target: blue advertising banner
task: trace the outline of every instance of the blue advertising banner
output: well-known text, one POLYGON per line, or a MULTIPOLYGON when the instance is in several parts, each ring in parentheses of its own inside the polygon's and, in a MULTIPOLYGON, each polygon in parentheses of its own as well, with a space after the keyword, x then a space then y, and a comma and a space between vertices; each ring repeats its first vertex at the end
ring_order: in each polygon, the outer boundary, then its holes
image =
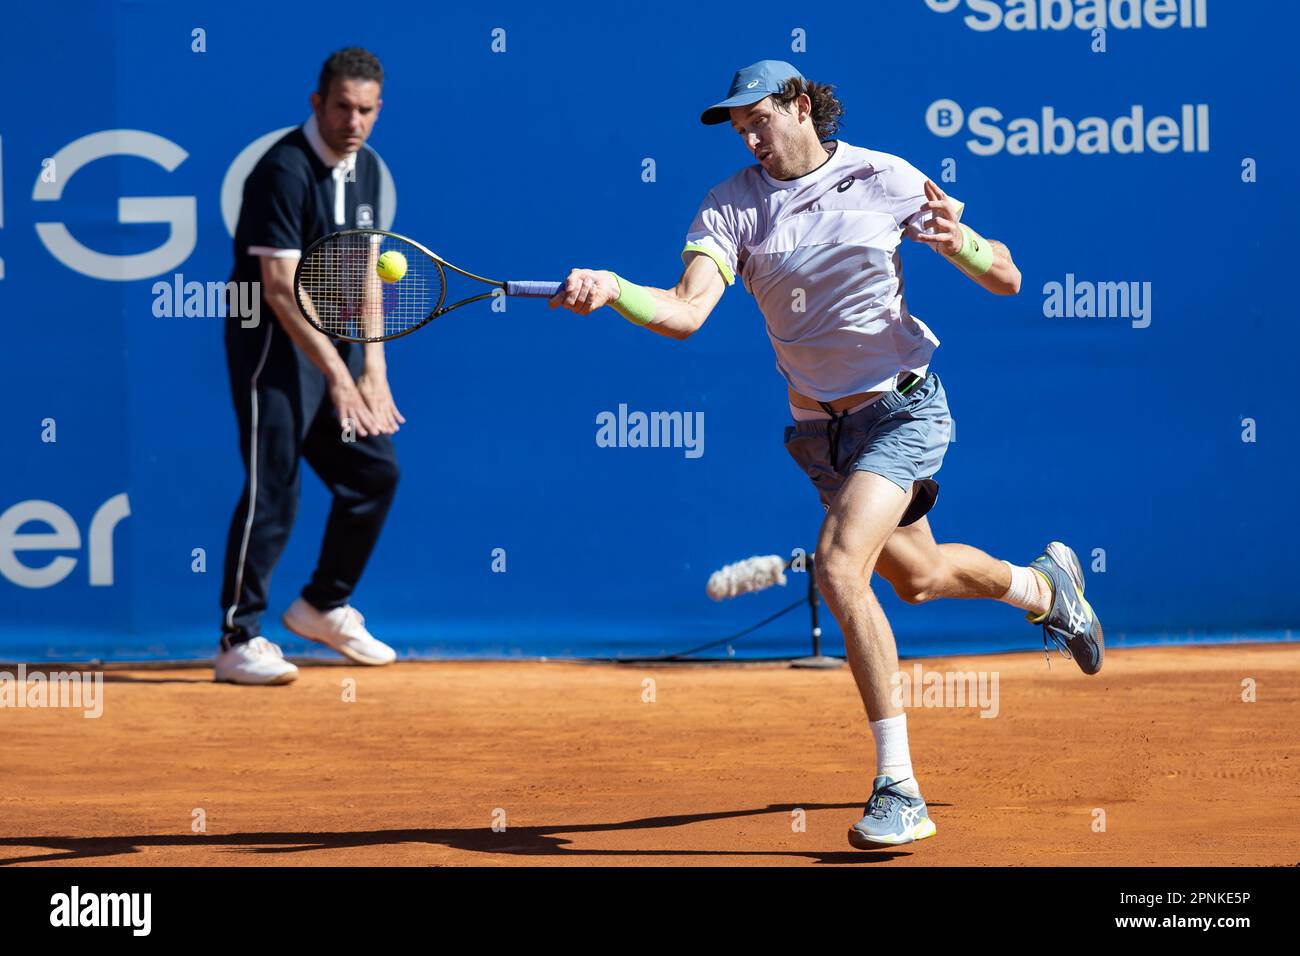
MULTIPOLYGON (((340 46, 365 45, 384 62, 383 110, 369 142, 385 166, 381 224, 482 275, 561 280, 572 267, 610 269, 648 286, 673 286, 686 231, 704 196, 753 158, 729 126, 701 126, 699 112, 724 96, 734 70, 761 58, 787 59, 844 101, 843 141, 903 157, 966 203, 965 222, 1009 247, 1024 277, 1018 296, 991 296, 920 244, 903 243, 907 304, 941 339, 933 364, 946 386, 955 426, 930 521, 939 542, 964 542, 1023 565, 1056 538, 1077 550, 1110 642, 1289 636, 1300 615, 1294 494, 1300 404, 1293 395, 1297 334, 1289 288, 1295 132, 1286 100, 1297 87, 1293 6, 1196 0, 902 0, 851 5, 523 4, 416 6, 383 16, 348 4, 193 4, 138 1, 5 9, 0 118, 0 312, 9 341, 0 440, 0 659, 190 658, 211 655, 219 635, 225 538, 244 478, 223 342, 224 312, 210 291, 230 277, 243 178, 275 139, 306 120, 321 61, 340 46)), ((791 413, 760 312, 738 281, 698 333, 681 342, 649 334, 605 308, 585 317, 528 300, 464 308, 387 347, 389 379, 406 423, 395 437, 402 477, 387 525, 354 599, 372 631, 406 655, 604 655, 664 653, 726 636, 794 601, 807 583, 796 570, 787 589, 714 604, 703 589, 712 570, 753 554, 797 555, 814 549, 823 512, 814 489, 781 445, 791 413), (637 440, 637 417, 667 426, 664 441, 637 440)), ((904 654, 1036 647, 1041 635, 1010 607, 986 601, 906 605, 874 579, 904 654)), ((278 620, 313 570, 330 496, 307 476, 291 541, 274 575, 265 634, 296 653, 305 647, 278 620)), ((736 644, 738 656, 806 651, 807 617, 794 613, 736 644)), ((826 649, 841 651, 829 613, 826 649)))

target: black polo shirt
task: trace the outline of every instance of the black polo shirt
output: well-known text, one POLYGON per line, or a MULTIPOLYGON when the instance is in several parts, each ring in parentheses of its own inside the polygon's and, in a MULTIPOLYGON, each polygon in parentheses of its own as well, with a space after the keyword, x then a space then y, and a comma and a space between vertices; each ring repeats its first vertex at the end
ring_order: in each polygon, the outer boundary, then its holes
MULTIPOLYGON (((349 178, 338 184, 344 191, 342 222, 336 217, 336 180, 333 169, 317 154, 302 127, 287 133, 264 154, 245 181, 242 205, 234 239, 234 281, 261 282, 261 256, 301 254, 313 241, 335 231, 354 228, 379 228, 381 175, 378 157, 367 145, 358 150, 349 178)), ((271 316, 263 291, 262 315, 271 316)))

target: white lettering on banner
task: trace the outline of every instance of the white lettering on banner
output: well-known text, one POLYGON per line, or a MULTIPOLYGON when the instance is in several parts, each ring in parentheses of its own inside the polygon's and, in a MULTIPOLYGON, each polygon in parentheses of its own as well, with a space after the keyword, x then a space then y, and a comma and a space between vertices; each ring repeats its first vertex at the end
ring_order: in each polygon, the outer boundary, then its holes
MULTIPOLYGON (((106 281, 131 281, 153 277, 175 269, 190 257, 197 243, 197 198, 191 196, 117 197, 118 225, 165 224, 171 228, 165 243, 144 253, 112 254, 92 249, 74 237, 63 221, 45 221, 34 224, 37 234, 49 252, 64 265, 78 273, 106 281)), ((137 157, 154 163, 171 173, 190 155, 173 141, 153 133, 134 129, 116 129, 87 134, 62 147, 51 159, 50 167, 59 170, 56 178, 38 177, 32 192, 33 201, 54 202, 61 199, 66 184, 79 169, 99 159, 117 156, 137 157)), ((268 148, 294 127, 286 127, 259 137, 237 155, 223 177, 219 201, 227 232, 233 237, 239 215, 244 180, 268 148)), ((376 152, 380 175, 380 228, 387 230, 393 223, 397 201, 395 185, 389 169, 376 152)), ((0 228, 3 224, 3 197, 0 193, 0 228)), ((4 279, 4 263, 0 259, 0 279, 4 279)))
POLYGON ((967 114, 959 104, 949 98, 932 101, 924 117, 928 128, 936 136, 951 137, 966 129, 975 137, 964 142, 975 155, 988 156, 1005 151, 1012 155, 1116 154, 1125 155, 1145 152, 1170 153, 1181 148, 1181 152, 1210 152, 1208 104, 1182 104, 1178 119, 1165 115, 1147 116, 1143 105, 1130 106, 1128 113, 1112 119, 1090 116, 1075 120, 1057 115, 1053 107, 1044 105, 1038 118, 1025 117, 1006 120, 1001 111, 991 106, 976 107, 967 114))
MULTIPOLYGON (((1139 29, 1146 26, 1161 30, 1175 27, 1204 29, 1207 25, 1207 0, 964 0, 968 13, 961 20, 970 30, 986 33, 1001 27, 1013 32, 1043 30, 1139 29)), ((949 13, 962 6, 963 0, 926 0, 927 6, 935 12, 949 13)))
MULTIPOLYGON (((46 588, 60 583, 71 573, 78 559, 64 555, 56 557, 42 567, 34 568, 20 561, 18 551, 74 551, 81 547, 81 535, 73 518, 61 507, 50 501, 33 499, 16 503, 0 514, 0 575, 12 583, 25 588, 46 588), (20 528, 28 522, 42 522, 53 530, 49 532, 19 532, 20 528)), ((89 582, 91 586, 112 586, 114 582, 114 561, 113 536, 117 524, 132 513, 125 491, 106 500, 93 515, 89 529, 89 582)))
MULTIPOLYGON (((147 252, 127 255, 105 254, 89 248, 77 240, 62 222, 38 222, 35 228, 46 248, 62 263, 75 271, 97 278, 116 281, 130 281, 155 275, 174 267, 189 257, 196 244, 196 204, 194 196, 166 197, 118 197, 118 222, 122 224, 164 223, 170 226, 170 235, 163 245, 147 252)), ((189 155, 173 142, 157 135, 139 130, 108 130, 84 136, 63 147, 52 159, 60 174, 51 182, 38 177, 32 195, 33 201, 59 201, 67 183, 80 168, 96 160, 111 156, 132 156, 149 160, 172 173, 189 155)))

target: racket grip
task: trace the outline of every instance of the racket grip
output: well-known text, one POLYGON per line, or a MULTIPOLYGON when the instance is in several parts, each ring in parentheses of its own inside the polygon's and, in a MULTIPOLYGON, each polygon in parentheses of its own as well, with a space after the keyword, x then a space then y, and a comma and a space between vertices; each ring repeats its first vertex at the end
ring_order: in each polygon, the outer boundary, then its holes
POLYGON ((537 281, 506 281, 505 286, 507 296, 551 298, 557 293, 563 284, 559 282, 537 281))

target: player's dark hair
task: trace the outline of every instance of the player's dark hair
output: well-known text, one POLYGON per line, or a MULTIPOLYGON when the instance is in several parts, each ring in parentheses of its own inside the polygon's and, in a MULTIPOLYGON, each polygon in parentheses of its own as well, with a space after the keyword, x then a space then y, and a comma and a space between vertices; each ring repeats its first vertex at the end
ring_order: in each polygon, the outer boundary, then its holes
POLYGON ((783 111, 788 112, 799 95, 806 93, 810 98, 812 106, 812 119, 819 139, 823 141, 833 138, 838 129, 839 121, 844 111, 843 106, 834 94, 834 85, 817 83, 798 77, 794 77, 786 81, 780 93, 772 94, 772 99, 783 111))
POLYGON ((318 93, 323 101, 327 98, 332 82, 336 78, 366 80, 376 81, 382 88, 384 77, 383 70, 379 60, 374 54, 360 47, 350 47, 335 52, 323 63, 318 82, 318 93))

